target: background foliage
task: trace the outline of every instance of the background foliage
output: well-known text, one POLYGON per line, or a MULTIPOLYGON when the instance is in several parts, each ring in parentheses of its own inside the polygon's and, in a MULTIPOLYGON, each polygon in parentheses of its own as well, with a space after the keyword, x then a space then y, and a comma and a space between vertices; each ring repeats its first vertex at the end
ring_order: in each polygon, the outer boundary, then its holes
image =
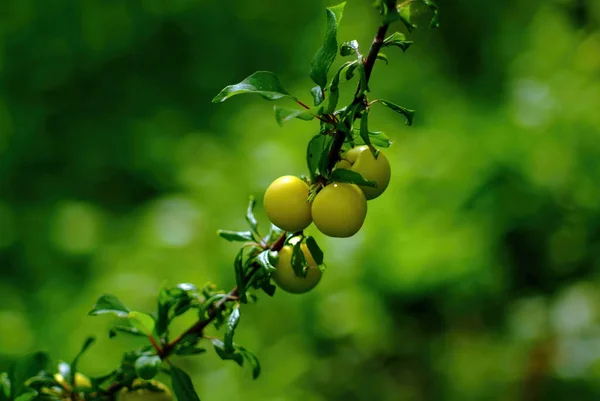
MULTIPOLYGON (((187 368, 202 399, 214 401, 237 399, 254 400, 591 400, 600 397, 600 162, 600 3, 590 0, 516 1, 440 0, 442 28, 413 32, 414 46, 405 54, 389 50, 390 66, 378 63, 369 86, 379 96, 418 110, 412 129, 393 113, 380 108, 370 116, 371 125, 386 132, 396 143, 387 152, 394 172, 385 196, 371 203, 364 229, 352 239, 330 239, 309 228, 326 250, 328 270, 316 290, 302 297, 282 293, 246 309, 237 339, 260 357, 264 373, 257 382, 233 364, 224 364, 212 353, 187 368)), ((302 1, 218 2, 198 0, 74 1, 5 0, 0 7, 0 370, 5 370, 12 358, 40 348, 50 351, 53 358, 72 359, 89 333, 100 338, 79 365, 90 376, 105 373, 136 340, 107 339, 107 319, 86 317, 97 296, 109 291, 137 310, 153 310, 161 284, 214 282, 225 289, 234 285, 231 263, 237 246, 218 239, 217 228, 240 229, 249 193, 259 198, 272 179, 285 174, 306 174, 303 149, 318 127, 294 120, 281 129, 275 122, 271 105, 248 96, 217 105, 209 102, 222 87, 264 68, 276 72, 289 90, 310 102, 309 61, 322 42, 324 7, 331 3, 302 1)), ((340 29, 339 40, 358 39, 365 49, 376 29, 377 18, 368 1, 350 0, 340 29)), ((355 85, 347 84, 341 91, 352 97, 355 85)))

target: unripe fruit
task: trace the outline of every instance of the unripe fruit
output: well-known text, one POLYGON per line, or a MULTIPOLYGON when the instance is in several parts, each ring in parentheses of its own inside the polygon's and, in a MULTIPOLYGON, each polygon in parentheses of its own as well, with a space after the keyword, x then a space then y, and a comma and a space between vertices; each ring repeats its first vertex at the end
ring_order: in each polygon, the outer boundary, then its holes
MULTIPOLYGON (((153 380, 149 383, 163 391, 152 391, 148 389, 138 389, 132 390, 124 389, 119 392, 118 401, 173 401, 173 397, 168 387, 159 381, 153 380)), ((137 379, 132 383, 134 387, 143 383, 141 380, 137 379)))
POLYGON ((314 222, 318 229, 327 236, 343 238, 350 237, 357 233, 362 226, 366 216, 367 210, 367 204, 365 196, 361 190, 357 185, 346 183, 335 182, 328 185, 319 192, 315 198, 312 205, 312 214, 314 222))
POLYGON ((312 221, 311 212, 311 206, 308 201, 309 191, 309 186, 298 177, 288 175, 279 178, 272 182, 265 192, 263 204, 269 220, 276 226, 288 232, 295 232, 303 230, 310 225, 312 221))
POLYGON ((336 167, 351 170, 361 174, 365 179, 376 182, 377 187, 360 186, 365 195, 367 200, 375 199, 383 193, 389 184, 391 176, 391 170, 389 162, 385 155, 380 151, 376 160, 367 145, 363 145, 351 149, 342 155, 342 160, 337 163, 336 167))
POLYGON ((308 268, 306 273, 306 277, 297 277, 291 263, 292 259, 293 247, 288 245, 283 247, 279 252, 278 261, 276 265, 276 269, 272 276, 278 286, 285 291, 295 294, 299 294, 307 292, 314 288, 320 281, 322 273, 307 247, 305 244, 301 244, 300 246, 306 260, 308 268))

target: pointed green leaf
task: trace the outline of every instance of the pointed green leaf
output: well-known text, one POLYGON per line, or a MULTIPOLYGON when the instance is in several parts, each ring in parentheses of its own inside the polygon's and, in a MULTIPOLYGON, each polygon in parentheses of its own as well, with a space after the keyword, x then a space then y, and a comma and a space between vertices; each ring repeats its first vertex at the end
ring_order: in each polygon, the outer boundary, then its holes
POLYGON ((240 311, 239 307, 235 307, 232 311, 227 322, 225 335, 224 336, 224 347, 227 352, 233 352, 234 350, 233 343, 233 339, 237 326, 239 323, 240 315, 240 311))
POLYGON ((358 65, 358 61, 348 61, 341 66, 337 71, 333 77, 329 85, 329 97, 327 102, 327 106, 323 112, 324 114, 328 114, 333 112, 337 106, 339 98, 339 86, 340 76, 342 72, 353 65, 358 65))
POLYGON ((302 278, 306 277, 306 269, 305 271, 306 264, 306 260, 303 252, 301 246, 301 241, 299 241, 294 245, 292 255, 292 259, 291 261, 294 272, 297 277, 302 277, 302 278))
POLYGON ((271 282, 267 280, 268 281, 263 282, 261 286, 261 288, 268 296, 273 297, 276 291, 276 286, 271 283, 271 282))
POLYGON ((17 397, 16 396, 15 401, 31 401, 35 399, 38 395, 38 391, 31 389, 30 389, 25 392, 21 394, 17 397))
POLYGON ((123 333, 128 334, 139 337, 148 337, 146 336, 148 335, 134 327, 130 326, 124 326, 119 324, 114 326, 110 328, 109 333, 109 338, 114 338, 117 334, 118 333, 123 333))
POLYGON ((327 25, 324 43, 313 58, 311 65, 310 78, 323 89, 327 84, 327 74, 336 57, 338 49, 337 40, 337 28, 341 19, 342 19, 344 8, 346 3, 344 2, 336 6, 328 8, 326 12, 327 16, 327 25))
MULTIPOLYGON (((392 142, 386 134, 382 132, 369 132, 368 135, 369 135, 370 143, 374 146, 385 148, 391 147, 392 142)), ((361 137, 355 137, 356 145, 362 145, 366 144, 361 137)))
POLYGON ((96 303, 88 315, 97 315, 109 313, 115 314, 117 316, 122 317, 126 317, 130 310, 115 296, 111 294, 103 294, 96 302, 96 303))
POLYGON ((368 126, 368 111, 364 111, 361 116, 360 135, 361 139, 363 140, 365 144, 371 146, 371 143, 369 135, 368 126))
POLYGON ((254 240, 253 235, 251 231, 242 231, 238 232, 226 230, 218 230, 218 235, 228 241, 233 242, 246 242, 254 240))
POLYGON ((379 53, 376 58, 377 60, 381 60, 384 61, 388 66, 389 62, 388 57, 383 53, 379 53))
POLYGON ((267 249, 260 253, 256 258, 256 262, 262 267, 264 271, 268 274, 272 273, 275 269, 276 259, 277 257, 276 252, 271 251, 267 249))
POLYGON ((87 337, 83 344, 81 349, 77 355, 76 355, 71 363, 71 368, 73 372, 77 372, 77 367, 80 357, 86 352, 89 347, 93 345, 96 339, 92 336, 88 337, 87 337))
POLYGON ((284 123, 296 118, 305 121, 309 121, 315 118, 315 115, 319 115, 319 111, 317 108, 313 109, 307 109, 299 110, 274 106, 275 113, 275 117, 277 122, 282 127, 284 123))
POLYGON ((253 379, 257 379, 259 376, 261 372, 261 367, 258 359, 253 353, 242 347, 238 347, 238 348, 244 357, 250 364, 252 368, 252 375, 253 379))
POLYGON ((319 163, 321 159, 323 151, 328 152, 328 146, 333 139, 329 136, 321 134, 317 134, 310 140, 307 149, 307 156, 306 154, 307 164, 308 168, 311 179, 314 179, 319 172, 319 163))
POLYGON ((241 248, 236 257, 234 263, 234 267, 236 282, 241 303, 247 303, 245 281, 243 265, 243 258, 244 248, 241 248))
POLYGON ((145 313, 134 311, 128 313, 128 317, 133 325, 135 327, 139 330, 143 331, 149 336, 151 336, 154 330, 155 326, 155 321, 153 317, 145 313))
POLYGON ((212 343, 216 353, 223 360, 232 360, 236 362, 239 366, 243 366, 244 360, 243 356, 237 352, 229 352, 225 349, 225 345, 221 340, 217 339, 212 339, 212 343))
POLYGON ((192 345, 184 347, 178 348, 174 351, 176 355, 185 356, 189 356, 201 354, 206 352, 206 348, 200 348, 192 345))
POLYGON ((255 93, 267 100, 275 100, 286 97, 296 99, 283 88, 283 87, 277 76, 271 72, 265 71, 258 71, 248 77, 239 83, 234 85, 230 85, 224 88, 218 95, 213 98, 212 102, 215 103, 222 102, 233 96, 248 93, 255 93))
POLYGON ((386 38, 383 43, 382 47, 391 47, 393 46, 398 47, 404 52, 415 42, 407 40, 406 39, 405 35, 399 32, 395 32, 395 33, 386 38))
POLYGON ((172 385, 173 389, 178 401, 200 401, 195 389, 192 381, 188 374, 179 368, 175 366, 171 366, 169 371, 172 381, 172 385))
POLYGON ((314 237, 310 236, 306 238, 306 244, 311 255, 315 261, 318 265, 322 265, 324 260, 324 256, 323 252, 318 245, 314 237))
POLYGON ((376 187, 376 182, 367 180, 359 173, 351 170, 337 168, 333 170, 329 178, 332 182, 339 182, 352 183, 358 185, 372 187, 376 187))
POLYGON ((405 116, 406 120, 406 125, 412 126, 415 111, 395 104, 385 100, 381 100, 377 99, 372 103, 379 103, 405 116))
POLYGON ((254 210, 256 203, 256 199, 252 196, 250 196, 248 205, 246 213, 246 220, 248 223, 253 233, 260 237, 258 231, 258 222, 254 214, 254 210))

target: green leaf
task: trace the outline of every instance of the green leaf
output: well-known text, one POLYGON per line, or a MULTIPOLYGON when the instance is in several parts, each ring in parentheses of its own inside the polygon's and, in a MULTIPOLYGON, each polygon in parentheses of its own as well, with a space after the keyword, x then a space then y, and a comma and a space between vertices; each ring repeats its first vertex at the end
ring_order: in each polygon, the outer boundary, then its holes
POLYGON ((155 326, 155 321, 153 317, 147 314, 140 312, 135 311, 131 311, 127 316, 135 327, 139 330, 143 331, 149 336, 151 336, 154 330, 155 326))
POLYGON ((256 257, 256 261, 264 270, 268 274, 272 273, 275 269, 277 254, 276 252, 271 251, 267 249, 263 251, 256 257))
POLYGON ((373 103, 379 103, 403 115, 406 119, 406 125, 412 126, 415 111, 395 104, 385 100, 378 99, 378 100, 373 101, 373 103))
POLYGON ((311 89, 311 93, 313 100, 314 106, 319 106, 324 100, 324 96, 323 89, 319 86, 317 85, 311 89))
POLYGON ((381 60, 384 61, 388 66, 389 62, 388 57, 384 54, 379 52, 376 58, 377 60, 381 60))
POLYGON ((189 345, 189 346, 178 348, 174 351, 176 355, 185 356, 189 356, 201 354, 206 352, 206 348, 200 348, 193 345, 189 345))
POLYGON ((258 359, 253 353, 242 347, 238 347, 244 357, 250 364, 252 368, 252 375, 253 379, 257 379, 259 376, 261 372, 261 367, 258 359))
POLYGON ((322 265, 324 260, 324 254, 323 252, 318 245, 314 237, 310 236, 306 238, 306 244, 311 255, 315 261, 318 265, 322 265))
POLYGON ((324 43, 322 47, 318 50, 311 63, 311 67, 310 76, 313 81, 323 89, 327 83, 327 75, 330 68, 334 61, 337 54, 337 28, 341 19, 342 19, 344 8, 346 3, 344 2, 336 6, 328 8, 326 12, 327 16, 327 25, 324 43))
POLYGON ((243 366, 244 360, 243 356, 237 352, 228 352, 225 347, 224 343, 218 339, 213 339, 212 342, 214 348, 218 356, 223 360, 232 360, 236 362, 239 366, 243 366))
POLYGON ((383 43, 382 47, 391 47, 393 46, 398 47, 404 52, 415 42, 407 40, 406 39, 405 35, 399 32, 395 32, 395 33, 386 38, 383 43))
POLYGON ((141 355, 136 361, 134 365, 137 375, 141 378, 145 380, 150 380, 154 378, 158 372, 159 368, 161 364, 161 358, 157 355, 141 355))
POLYGON ((329 85, 329 96, 326 109, 322 112, 325 114, 328 114, 333 112, 337 106, 339 98, 339 86, 340 76, 342 72, 353 65, 359 63, 356 61, 348 61, 341 66, 334 75, 329 85))
MULTIPOLYGON (((392 142, 386 134, 382 132, 369 132, 368 135, 369 135, 370 143, 375 146, 380 147, 387 148, 391 146, 392 142)), ((355 137, 356 145, 362 145, 366 144, 361 137, 355 137)))
POLYGON ((333 170, 329 178, 332 182, 339 182, 352 183, 358 185, 372 187, 376 187, 376 182, 367 180, 359 173, 351 170, 337 168, 333 170))
POLYGON ((213 98, 212 102, 215 103, 222 102, 233 96, 248 93, 255 93, 268 100, 275 100, 286 97, 294 99, 283 87, 280 81, 274 73, 266 71, 258 71, 248 77, 239 83, 234 85, 230 85, 224 88, 218 95, 213 98))
POLYGON ((305 272, 306 262, 305 257, 301 247, 301 241, 299 241, 294 245, 292 255, 292 259, 291 261, 294 272, 297 277, 302 277, 302 278, 306 277, 306 270, 305 272))
POLYGON ((318 170, 320 174, 324 176, 328 175, 328 170, 330 162, 330 156, 329 154, 333 144, 333 138, 332 138, 326 142, 326 146, 321 153, 321 154, 318 165, 318 170))
POLYGON ((195 389, 192 381, 188 374, 179 368, 175 366, 171 366, 169 371, 172 381, 172 385, 173 389, 178 401, 200 401, 195 389))
POLYGON ((83 354, 87 351, 87 349, 95 343, 95 337, 91 336, 87 337, 83 344, 81 349, 77 355, 76 355, 71 363, 71 368, 73 372, 77 372, 77 367, 79 360, 83 354))
POLYGON ((281 127, 285 123, 295 118, 306 121, 310 121, 316 117, 314 116, 319 114, 319 110, 315 109, 307 109, 299 110, 274 106, 275 113, 275 117, 277 122, 281 127))
POLYGON ((128 334, 139 337, 143 337, 147 338, 147 334, 144 333, 136 328, 131 326, 116 325, 112 327, 111 327, 109 331, 109 338, 114 338, 117 334, 118 333, 123 333, 128 334))
POLYGON ((28 390, 17 397, 16 396, 15 401, 30 401, 36 398, 38 394, 38 392, 36 390, 30 389, 28 390))
POLYGON ((340 54, 343 58, 344 57, 356 54, 358 47, 359 46, 357 40, 352 40, 354 41, 347 42, 343 42, 340 46, 340 54))
POLYGON ((439 27, 439 8, 432 0, 413 0, 412 1, 403 3, 397 7, 398 17, 410 32, 419 26, 416 22, 424 13, 424 8, 428 10, 432 15, 429 24, 430 29, 439 27))
POLYGON ((218 235, 228 241, 233 242, 237 241, 238 242, 244 242, 253 241, 254 239, 253 235, 251 231, 244 231, 238 232, 226 230, 218 230, 218 235))
POLYGON ((273 297, 276 291, 276 286, 271 283, 271 282, 267 280, 268 281, 263 282, 261 286, 261 288, 268 296, 273 297))
POLYGON ((366 145, 372 146, 371 143, 369 135, 368 126, 368 112, 364 111, 361 116, 360 135, 361 139, 363 140, 366 145))
POLYGON ((233 343, 233 339, 237 326, 239 323, 240 316, 240 312, 239 307, 235 307, 232 311, 227 322, 226 331, 224 335, 224 344, 226 352, 233 352, 234 350, 233 343))
POLYGON ((126 317, 130 311, 117 297, 111 294, 103 294, 96 302, 96 303, 92 309, 88 314, 93 316, 102 314, 111 313, 117 316, 122 317, 126 317))
POLYGON ((307 156, 306 154, 307 164, 308 168, 311 179, 315 180, 314 179, 318 174, 320 172, 319 165, 321 159, 322 153, 328 151, 328 145, 332 142, 332 138, 326 135, 321 134, 317 134, 310 140, 307 149, 307 156))
POLYGON ((254 210, 256 203, 256 199, 252 196, 250 196, 248 205, 246 213, 246 220, 248 223, 251 229, 251 231, 259 237, 260 237, 259 233, 258 232, 258 222, 254 214, 254 210))
POLYGON ((241 248, 236 257, 234 263, 234 267, 236 282, 241 303, 247 303, 245 281, 243 265, 244 248, 241 248))

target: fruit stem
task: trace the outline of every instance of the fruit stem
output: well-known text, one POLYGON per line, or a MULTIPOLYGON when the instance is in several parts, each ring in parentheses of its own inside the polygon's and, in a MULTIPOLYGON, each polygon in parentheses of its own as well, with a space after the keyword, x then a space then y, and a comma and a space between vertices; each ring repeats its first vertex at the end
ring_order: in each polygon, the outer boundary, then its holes
MULTIPOLYGON (((368 83, 379 52, 383 45, 389 24, 382 24, 379 28, 369 50, 369 52, 366 59, 363 59, 366 83, 368 83)), ((337 130, 336 129, 333 142, 329 154, 329 162, 328 169, 331 171, 340 158, 340 152, 346 137, 344 132, 337 130)), ((361 83, 360 82, 357 91, 351 106, 362 105, 364 106, 354 114, 354 121, 360 116, 362 110, 366 109, 366 94, 359 95, 361 83)))

